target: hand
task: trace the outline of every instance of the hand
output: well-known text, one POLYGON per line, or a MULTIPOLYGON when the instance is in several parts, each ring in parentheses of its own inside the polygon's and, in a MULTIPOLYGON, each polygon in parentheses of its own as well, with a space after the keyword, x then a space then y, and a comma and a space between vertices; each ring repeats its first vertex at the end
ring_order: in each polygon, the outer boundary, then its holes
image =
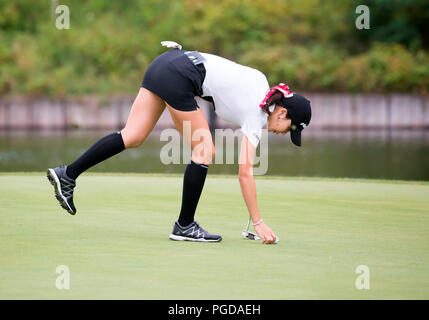
POLYGON ((266 224, 262 223, 260 224, 254 227, 254 228, 259 237, 261 238, 263 243, 268 244, 274 243, 276 239, 276 235, 273 232, 266 224))

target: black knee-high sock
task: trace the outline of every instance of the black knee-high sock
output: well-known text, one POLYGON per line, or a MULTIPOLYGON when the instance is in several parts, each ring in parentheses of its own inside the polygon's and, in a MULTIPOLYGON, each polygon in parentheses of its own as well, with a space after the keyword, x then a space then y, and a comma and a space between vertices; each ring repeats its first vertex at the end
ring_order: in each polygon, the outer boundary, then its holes
POLYGON ((208 170, 208 166, 191 161, 187 166, 185 171, 183 183, 182 204, 178 222, 182 226, 186 226, 194 221, 194 216, 197 205, 202 191, 208 170))
POLYGON ((119 153, 125 149, 125 146, 120 131, 112 133, 100 139, 75 161, 71 164, 67 166, 67 169, 66 173, 69 178, 75 179, 83 172, 89 168, 119 153))

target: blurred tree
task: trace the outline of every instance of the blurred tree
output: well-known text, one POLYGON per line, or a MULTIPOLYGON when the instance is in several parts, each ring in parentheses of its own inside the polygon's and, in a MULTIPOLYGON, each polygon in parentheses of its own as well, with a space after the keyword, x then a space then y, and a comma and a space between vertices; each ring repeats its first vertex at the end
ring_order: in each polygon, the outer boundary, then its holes
POLYGON ((59 96, 70 94, 86 94, 135 93, 149 62, 166 49, 159 44, 163 40, 175 40, 186 48, 217 54, 258 69, 265 73, 272 84, 285 81, 300 91, 386 92, 391 91, 425 93, 429 92, 428 13, 429 2, 421 0, 369 0, 363 3, 357 0, 340 1, 334 0, 262 0, 132 0, 116 1, 94 0, 62 0, 58 2, 70 7, 70 30, 57 30, 51 15, 51 1, 14 0, 0 0, 0 94, 41 94, 59 96), (357 30, 355 26, 357 4, 367 4, 371 11, 371 30, 357 30))
MULTIPOLYGON (((413 50, 421 48, 429 49, 429 1, 425 0, 369 0, 365 1, 357 0, 353 0, 351 9, 356 7, 360 4, 364 4, 368 6, 370 10, 370 30, 358 30, 351 28, 348 33, 354 41, 358 41, 352 47, 353 49, 366 50, 374 42, 401 43, 413 50)), ((356 17, 356 14, 350 15, 356 17)))
POLYGON ((14 1, 0 0, 0 30, 11 33, 20 32, 36 32, 37 30, 38 22, 43 19, 49 19, 50 15, 50 2, 46 1, 39 1, 17 0, 14 1))

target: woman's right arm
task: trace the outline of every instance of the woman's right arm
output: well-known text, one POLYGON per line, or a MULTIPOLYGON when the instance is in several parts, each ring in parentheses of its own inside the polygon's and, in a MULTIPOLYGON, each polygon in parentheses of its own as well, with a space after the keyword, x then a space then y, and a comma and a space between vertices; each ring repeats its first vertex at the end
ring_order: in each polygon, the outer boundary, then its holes
POLYGON ((244 199, 253 223, 259 223, 254 228, 257 233, 261 238, 264 243, 273 243, 277 238, 269 227, 261 221, 261 216, 257 202, 256 187, 253 175, 253 165, 256 149, 249 141, 244 134, 242 141, 240 153, 239 170, 239 180, 243 197, 244 199))

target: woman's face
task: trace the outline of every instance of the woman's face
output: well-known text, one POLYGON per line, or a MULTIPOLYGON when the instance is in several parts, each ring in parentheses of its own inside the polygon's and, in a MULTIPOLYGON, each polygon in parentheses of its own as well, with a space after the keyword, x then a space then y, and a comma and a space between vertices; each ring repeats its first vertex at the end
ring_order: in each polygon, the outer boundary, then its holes
POLYGON ((287 109, 283 108, 282 106, 276 105, 276 106, 273 112, 268 117, 267 122, 268 120, 267 127, 268 131, 273 133, 285 135, 290 130, 291 124, 291 119, 287 119, 287 109))

